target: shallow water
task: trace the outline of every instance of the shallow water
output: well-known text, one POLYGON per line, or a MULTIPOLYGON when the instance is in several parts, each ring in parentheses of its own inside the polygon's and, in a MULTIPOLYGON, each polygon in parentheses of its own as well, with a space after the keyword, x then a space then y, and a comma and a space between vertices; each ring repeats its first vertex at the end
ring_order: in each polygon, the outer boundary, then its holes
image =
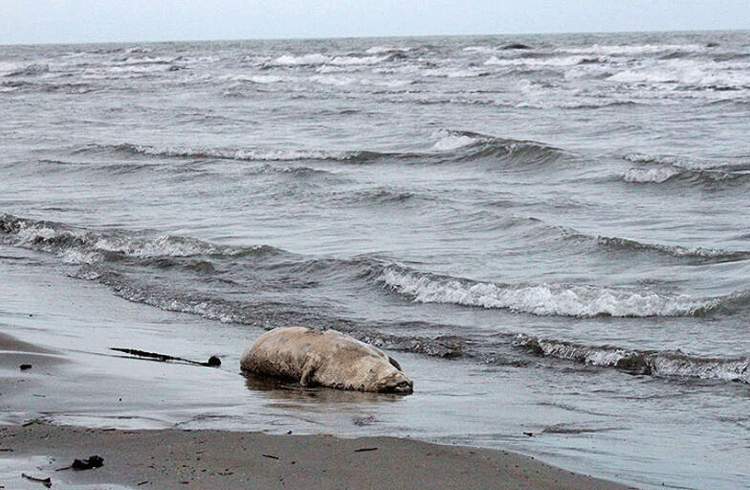
MULTIPOLYGON (((745 197, 750 186, 750 34, 708 33, 289 41, 21 47, 0 48, 0 142, 0 240, 5 246, 0 263, 22 270, 33 266, 13 256, 23 248, 42 255, 49 273, 77 278, 73 283, 163 310, 158 325, 188 347, 197 338, 236 358, 224 336, 253 337, 264 327, 297 324, 331 326, 395 351, 413 362, 417 386, 432 378, 441 391, 466 390, 457 400, 434 396, 429 418, 421 424, 402 403, 388 404, 394 423, 376 424, 383 433, 401 434, 406 426, 420 436, 482 445, 513 446, 523 424, 540 431, 561 422, 575 425, 546 431, 544 449, 519 441, 521 449, 546 454, 562 465, 567 458, 595 466, 610 477, 643 483, 732 488, 747 480, 750 468, 729 468, 709 455, 748 451, 748 423, 750 221, 745 197), (510 41, 528 44, 531 49, 503 49, 510 41), (181 329, 185 317, 171 312, 192 314, 191 328, 181 329), (478 425, 465 425, 467 411, 476 415, 478 425), (603 463, 617 454, 616 472, 603 463), (523 392, 515 406, 507 396, 523 392)), ((319 402, 293 390, 279 412, 316 413, 319 402)), ((107 337, 132 330, 135 319, 113 318, 107 337)), ((79 311, 82 326, 93 322, 99 309, 90 304, 79 311)), ((26 276, 20 271, 12 288, 21 288, 26 276)), ((345 432, 337 421, 320 424, 345 432)))

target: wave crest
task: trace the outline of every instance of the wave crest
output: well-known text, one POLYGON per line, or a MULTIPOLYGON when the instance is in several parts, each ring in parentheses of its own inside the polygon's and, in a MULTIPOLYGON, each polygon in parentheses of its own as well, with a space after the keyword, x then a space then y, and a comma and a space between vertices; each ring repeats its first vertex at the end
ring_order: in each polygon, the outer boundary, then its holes
POLYGON ((514 344, 540 356, 566 360, 583 364, 602 367, 611 367, 631 373, 665 377, 697 378, 710 380, 750 382, 750 357, 729 359, 692 356, 678 351, 674 352, 645 351, 626 349, 610 346, 589 346, 570 342, 519 335, 514 344))
POLYGON ((31 64, 21 68, 17 69, 10 72, 4 76, 10 77, 37 76, 46 73, 50 71, 49 65, 45 64, 31 64))
POLYGON ((719 307, 720 299, 695 299, 685 295, 670 295, 648 291, 569 284, 555 284, 517 285, 483 282, 419 272, 400 266, 385 266, 377 280, 387 288, 421 303, 443 303, 492 309, 501 309, 542 316, 563 316, 585 318, 601 316, 624 317, 647 317, 700 316, 719 307))
POLYGON ((68 263, 83 263, 87 264, 124 257, 140 259, 148 259, 168 257, 221 256, 238 256, 276 254, 282 251, 266 245, 247 247, 236 247, 219 245, 186 236, 164 235, 153 238, 138 237, 122 232, 102 233, 80 229, 52 222, 31 220, 4 214, 0 216, 0 238, 10 242, 14 245, 56 254, 68 263))
POLYGON ((735 251, 701 247, 693 248, 676 245, 669 245, 646 243, 623 238, 615 237, 598 236, 596 239, 597 245, 607 248, 619 250, 631 251, 652 251, 680 258, 685 257, 724 260, 728 261, 735 260, 744 260, 750 258, 750 251, 735 251))
POLYGON ((482 158, 498 158, 519 163, 546 163, 561 157, 566 153, 562 150, 536 141, 507 139, 465 131, 442 130, 432 135, 436 139, 430 151, 416 152, 389 152, 365 150, 336 151, 307 149, 285 149, 281 150, 179 147, 157 147, 149 145, 128 143, 110 144, 92 144, 74 149, 73 154, 111 152, 129 155, 166 158, 215 159, 246 161, 300 161, 309 160, 363 163, 381 160, 419 160, 438 163, 470 161, 482 158))

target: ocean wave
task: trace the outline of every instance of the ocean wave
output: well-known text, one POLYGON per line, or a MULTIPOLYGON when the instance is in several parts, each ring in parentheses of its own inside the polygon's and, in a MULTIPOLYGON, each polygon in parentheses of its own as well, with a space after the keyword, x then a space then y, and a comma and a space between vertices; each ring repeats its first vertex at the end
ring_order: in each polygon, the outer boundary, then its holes
POLYGON ((631 168, 627 170, 623 176, 623 181, 630 183, 662 183, 674 177, 683 173, 683 171, 677 167, 669 165, 652 168, 631 168))
POLYGON ((338 152, 332 151, 294 149, 286 150, 252 150, 205 148, 188 148, 168 147, 160 148, 152 146, 127 143, 104 145, 94 144, 75 149, 73 153, 116 152, 134 155, 168 158, 213 159, 223 159, 245 161, 289 161, 312 160, 366 161, 385 157, 389 154, 376 152, 360 151, 342 151, 338 152))
POLYGON ((324 64, 330 61, 331 57, 318 53, 312 53, 314 54, 309 54, 297 56, 287 54, 276 58, 267 64, 273 66, 296 66, 313 65, 324 64))
POLYGON ((486 46, 478 45, 476 46, 468 46, 463 48, 464 53, 465 52, 481 54, 493 54, 498 52, 498 48, 494 46, 486 46))
POLYGON ((377 204, 402 204, 418 197, 414 193, 381 187, 355 192, 345 192, 332 196, 333 201, 341 201, 349 203, 360 203, 368 205, 377 204))
POLYGON ((281 250, 265 245, 249 247, 238 247, 219 245, 186 236, 162 235, 153 238, 137 236, 131 233, 114 231, 108 232, 96 232, 53 222, 21 218, 3 213, 0 217, 0 238, 13 245, 56 254, 67 263, 88 264, 125 257, 141 259, 172 257, 222 256, 231 257, 281 254, 281 250))
POLYGON ((569 101, 552 100, 548 101, 525 101, 515 104, 515 108, 548 109, 582 110, 591 109, 598 109, 618 107, 628 107, 642 105, 638 102, 633 100, 606 100, 576 101, 569 101))
POLYGON ((303 161, 307 160, 334 161, 353 163, 365 163, 380 160, 414 160, 446 162, 445 157, 449 157, 448 161, 469 161, 477 159, 494 157, 525 164, 532 163, 545 163, 563 156, 563 150, 536 141, 506 139, 465 131, 442 130, 433 134, 434 143, 429 151, 417 152, 383 152, 366 150, 338 151, 296 149, 281 150, 159 147, 131 143, 109 144, 91 144, 73 149, 74 154, 110 152, 141 156, 168 158, 209 159, 220 159, 244 161, 303 161))
POLYGON ((46 73, 50 71, 49 64, 30 64, 20 68, 16 69, 4 75, 10 77, 22 77, 37 76, 46 73))
POLYGON ((518 140, 502 138, 468 131, 447 130, 443 129, 434 133, 432 137, 437 140, 433 145, 432 150, 439 153, 457 153, 456 160, 463 161, 494 157, 523 164, 546 163, 559 158, 567 154, 562 149, 539 142, 528 140, 518 140))
POLYGON ((544 316, 560 316, 586 318, 601 316, 624 317, 650 317, 701 316, 718 308, 723 298, 696 299, 685 295, 665 294, 652 291, 570 284, 536 284, 522 285, 491 283, 415 271, 402 266, 391 265, 384 268, 376 280, 388 289, 411 298, 414 302, 427 303, 443 303, 492 309, 504 309, 516 312, 544 316))
POLYGON ((251 173, 258 174, 274 174, 291 175, 297 177, 325 176, 336 175, 331 172, 325 170, 303 166, 282 166, 267 164, 251 169, 251 173))
POLYGON ((378 55, 400 53, 406 53, 414 50, 410 47, 401 47, 385 45, 381 45, 377 46, 373 46, 364 51, 368 54, 373 55, 378 55))
POLYGON ((565 56, 545 58, 501 58, 493 56, 484 62, 484 66, 521 66, 558 67, 573 66, 588 62, 590 62, 590 58, 582 56, 565 56))
POLYGON ((391 56, 336 56, 331 59, 330 64, 338 66, 363 65, 370 65, 377 64, 384 61, 390 60, 391 56))
POLYGON ((750 251, 735 251, 701 247, 693 248, 674 245, 668 245, 648 243, 622 238, 614 237, 599 236, 595 238, 597 245, 609 249, 628 251, 647 251, 654 252, 679 258, 685 257, 690 258, 709 259, 723 261, 730 261, 745 260, 750 258, 750 251))
MULTIPOLYGON (((142 282, 136 279, 102 267, 85 265, 70 275, 74 278, 93 281, 108 287, 117 296, 132 302, 148 305, 162 310, 194 315, 214 321, 247 325, 268 329, 277 327, 305 325, 315 328, 333 328, 356 338, 384 349, 416 353, 433 357, 453 359, 465 356, 466 340, 455 336, 398 335, 371 329, 372 325, 330 316, 320 308, 300 303, 233 301, 203 293, 174 291, 170 288, 142 282)), ((403 331, 410 331, 408 324, 403 331)))
POLYGON ((660 184, 669 181, 677 181, 700 184, 713 184, 729 182, 750 182, 750 164, 719 165, 698 161, 684 157, 669 155, 652 155, 640 153, 631 153, 624 156, 623 159, 630 162, 639 164, 639 166, 628 169, 623 175, 623 181, 631 183, 653 183, 660 184))
POLYGON ((319 53, 310 53, 297 56, 289 54, 280 56, 266 63, 265 66, 278 66, 282 67, 326 65, 343 66, 373 65, 393 59, 393 54, 389 53, 385 55, 352 56, 330 56, 319 53))
POLYGON ((250 76, 240 75, 236 75, 229 78, 233 81, 244 82, 249 82, 257 84, 271 84, 295 81, 296 79, 292 77, 277 76, 269 75, 258 75, 250 76))
POLYGON ((708 186, 725 183, 750 183, 750 171, 742 169, 714 168, 697 170, 689 169, 676 165, 661 165, 654 167, 635 167, 627 170, 622 177, 625 182, 639 184, 659 184, 676 181, 691 184, 696 184, 708 186))
POLYGON ((680 165, 685 166, 689 163, 686 159, 670 155, 651 155, 640 153, 629 153, 624 156, 623 159, 632 163, 645 164, 670 165, 680 165))
POLYGON ((20 80, 5 80, 0 83, 0 92, 32 92, 55 93, 64 93, 74 95, 86 94, 95 91, 95 87, 89 84, 81 82, 61 83, 20 80))
POLYGON ((420 70, 418 73, 424 76, 429 77, 452 78, 468 78, 483 77, 491 75, 493 71, 474 67, 467 68, 428 68, 420 70))
POLYGON ((746 68, 740 69, 718 63, 709 63, 692 60, 672 59, 623 70, 608 76, 608 81, 634 85, 648 85, 695 90, 729 90, 750 88, 750 77, 747 72, 746 68))
POLYGON ((717 358, 694 356, 677 351, 672 352, 646 351, 627 349, 610 346, 591 346, 569 342, 535 337, 524 335, 518 335, 515 344, 537 355, 570 361, 593 366, 614 368, 634 374, 650 375, 660 377, 695 378, 709 380, 750 382, 750 358, 717 358))
POLYGON ((180 58, 166 57, 147 57, 126 57, 118 59, 112 60, 118 65, 169 65, 173 63, 180 58))
POLYGON ((574 47, 561 47, 556 50, 565 53, 597 54, 604 55, 628 55, 628 56, 669 52, 702 52, 706 50, 706 46, 699 44, 650 44, 628 45, 604 45, 594 44, 590 46, 574 47))
POLYGON ((316 75, 309 78, 313 82, 324 85, 328 85, 341 87, 350 85, 356 83, 357 79, 350 77, 345 77, 329 75, 316 75))

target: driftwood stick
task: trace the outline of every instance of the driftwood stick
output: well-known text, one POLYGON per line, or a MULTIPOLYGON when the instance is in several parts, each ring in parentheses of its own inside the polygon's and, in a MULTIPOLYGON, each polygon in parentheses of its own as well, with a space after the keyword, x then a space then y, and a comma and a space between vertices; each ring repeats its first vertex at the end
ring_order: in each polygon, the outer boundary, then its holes
POLYGON ((22 473, 21 476, 27 480, 35 482, 40 483, 49 489, 52 485, 51 480, 50 478, 39 478, 29 475, 25 473, 22 473))
POLYGON ((206 362, 200 362, 173 356, 135 349, 123 348, 109 348, 111 350, 128 354, 134 356, 152 359, 153 360, 163 362, 182 362, 194 365, 197 365, 209 367, 217 367, 221 365, 221 362, 219 358, 215 356, 211 356, 206 362))

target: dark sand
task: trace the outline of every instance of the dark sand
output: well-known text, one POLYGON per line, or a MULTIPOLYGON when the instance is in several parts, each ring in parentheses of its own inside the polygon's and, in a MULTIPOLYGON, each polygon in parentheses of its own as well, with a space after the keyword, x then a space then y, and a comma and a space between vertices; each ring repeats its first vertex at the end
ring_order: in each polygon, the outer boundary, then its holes
POLYGON ((0 449, 12 449, 13 458, 37 455, 52 456, 48 463, 25 471, 38 477, 51 477, 54 487, 56 482, 76 486, 111 483, 139 488, 342 488, 357 488, 556 489, 618 489, 626 487, 562 470, 513 453, 456 446, 442 446, 412 440, 382 437, 353 439, 341 439, 324 435, 305 436, 213 431, 187 431, 175 430, 129 431, 76 428, 34 423, 25 427, 0 427, 0 449), (104 459, 104 467, 83 471, 55 469, 67 466, 76 458, 86 458, 97 454, 104 459))

